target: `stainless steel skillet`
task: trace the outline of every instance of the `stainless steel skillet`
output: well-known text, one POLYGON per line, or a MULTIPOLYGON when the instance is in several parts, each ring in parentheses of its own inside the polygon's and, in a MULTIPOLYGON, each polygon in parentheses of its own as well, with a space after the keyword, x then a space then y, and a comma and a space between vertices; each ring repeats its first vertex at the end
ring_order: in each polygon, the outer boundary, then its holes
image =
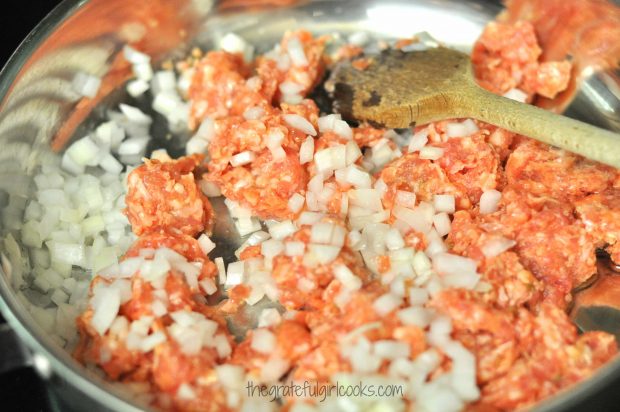
MULTIPOLYGON (((377 36, 393 38, 408 36, 426 30, 439 40, 459 49, 468 50, 485 25, 500 9, 496 3, 479 0, 465 2, 457 0, 370 0, 260 1, 162 0, 93 0, 87 1, 65 0, 27 37, 0 74, 0 189, 4 193, 18 186, 22 197, 29 196, 29 174, 50 155, 49 146, 51 138, 75 111, 76 99, 69 91, 66 80, 78 69, 101 75, 105 74, 124 41, 140 31, 138 25, 153 11, 173 9, 174 13, 155 13, 156 26, 148 30, 149 46, 158 57, 182 56, 193 44, 209 48, 223 33, 233 31, 250 40, 258 47, 274 43, 284 31, 293 27, 303 27, 317 33, 368 31, 377 36)), ((132 411, 144 408, 120 390, 78 364, 43 332, 17 299, 7 275, 0 276, 0 309, 11 327, 0 329, 0 370, 23 364, 32 365, 47 382, 58 409, 132 411)), ((620 108, 619 83, 610 88, 619 77, 617 73, 600 73, 592 75, 568 112, 602 127, 620 130, 620 108)), ((620 359, 604 367, 591 379, 539 405, 538 410, 566 409, 620 378, 620 359)), ((20 216, 3 204, 2 229, 9 229, 20 216)), ((122 96, 110 96, 110 102, 122 96)))

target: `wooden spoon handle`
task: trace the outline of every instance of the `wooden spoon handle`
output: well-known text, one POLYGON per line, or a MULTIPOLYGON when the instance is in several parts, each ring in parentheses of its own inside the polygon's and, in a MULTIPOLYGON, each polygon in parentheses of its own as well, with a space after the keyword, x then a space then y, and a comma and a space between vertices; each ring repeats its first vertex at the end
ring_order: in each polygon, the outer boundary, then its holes
POLYGON ((564 116, 558 115, 531 105, 520 103, 510 99, 490 93, 475 86, 459 97, 454 107, 457 117, 470 117, 493 124, 508 130, 566 150, 580 155, 586 158, 615 167, 620 169, 620 135, 564 116))

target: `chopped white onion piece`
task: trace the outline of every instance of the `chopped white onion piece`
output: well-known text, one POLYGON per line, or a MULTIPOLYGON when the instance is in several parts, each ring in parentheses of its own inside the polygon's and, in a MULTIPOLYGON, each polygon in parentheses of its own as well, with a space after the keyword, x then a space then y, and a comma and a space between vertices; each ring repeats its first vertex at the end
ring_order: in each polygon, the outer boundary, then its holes
POLYGON ((471 272, 475 273, 477 265, 475 261, 472 259, 448 253, 442 253, 433 257, 433 267, 438 274, 443 275, 454 273, 456 274, 466 272, 471 272))
POLYGON ((444 149, 438 147, 428 146, 424 146, 420 151, 420 156, 419 154, 420 159, 436 160, 442 157, 444 152, 444 149))
POLYGON ((135 107, 126 104, 120 103, 119 107, 121 111, 129 121, 137 125, 148 126, 152 123, 152 118, 144 113, 139 109, 135 107))
POLYGON ((303 242, 299 241, 287 241, 284 245, 285 250, 285 254, 288 256, 302 256, 304 253, 305 249, 305 245, 303 242))
POLYGON ((216 246, 214 242, 205 234, 203 232, 198 239, 198 243, 202 251, 205 255, 208 255, 216 246))
POLYGON ((397 313, 398 317, 403 324, 408 325, 416 326, 423 329, 429 325, 431 318, 429 311, 422 307, 413 307, 413 306, 401 310, 397 313))
POLYGON ((352 291, 359 290, 362 285, 361 279, 354 274, 348 267, 343 264, 340 264, 334 267, 334 274, 337 280, 341 282, 342 284, 347 290, 352 291))
POLYGON ((495 212, 498 208, 499 203, 501 199, 501 192, 496 190, 493 189, 489 190, 485 190, 482 195, 480 199, 480 214, 490 214, 495 212))
POLYGON ((308 244, 308 251, 311 255, 317 262, 322 264, 326 264, 331 262, 337 258, 340 252, 341 248, 337 246, 326 245, 318 244, 308 244))
POLYGON ((247 120, 256 120, 261 118, 265 114, 265 110, 261 107, 257 106, 258 107, 253 107, 246 109, 244 113, 243 112, 243 117, 247 120))
POLYGON ((386 293, 378 298, 373 304, 373 307, 376 313, 381 316, 385 316, 391 312, 399 307, 402 303, 402 298, 390 293, 386 293))
POLYGON ((145 151, 150 139, 146 136, 136 136, 128 139, 122 142, 119 147, 118 150, 119 155, 123 156, 127 156, 136 155, 140 157, 144 155, 145 151))
POLYGON ((151 81, 153 77, 153 70, 150 63, 138 63, 133 65, 132 70, 135 77, 141 80, 147 81, 151 81))
POLYGON ((442 212, 437 214, 433 218, 433 224, 437 232, 440 237, 446 236, 450 232, 451 226, 451 222, 449 217, 446 212, 442 212))
POLYGON ((215 135, 215 121, 210 117, 206 117, 202 122, 194 136, 195 137, 202 139, 206 141, 210 141, 215 135))
POLYGON ((109 153, 106 153, 100 157, 99 162, 99 166, 104 170, 109 173, 117 175, 121 173, 123 169, 123 165, 113 156, 109 153))
POLYGON ((261 243, 261 254, 266 258, 270 259, 282 253, 284 249, 284 245, 282 241, 274 239, 270 239, 261 243))
POLYGON ((96 292, 96 299, 91 300, 94 312, 91 320, 91 324, 96 331, 102 336, 103 336, 112 324, 118 313, 121 302, 121 294, 119 289, 105 286, 100 286, 96 292))
POLYGON ((370 188, 372 184, 371 177, 367 172, 361 169, 354 165, 351 165, 346 168, 345 181, 358 188, 370 188))
POLYGON ((280 314, 277 309, 273 308, 263 309, 259 316, 258 323, 258 327, 261 328, 273 326, 277 325, 281 322, 282 318, 280 314))
POLYGON ((218 270, 219 283, 221 284, 225 284, 226 280, 226 272, 225 265, 223 259, 224 258, 218 257, 214 259, 214 263, 215 263, 218 270))
POLYGON ((453 195, 443 194, 444 195, 439 195, 435 194, 433 198, 433 206, 437 212, 454 213, 455 211, 455 199, 453 195))
POLYGON ((276 347, 276 338, 273 333, 266 329, 255 329, 252 334, 251 348, 259 353, 268 354, 272 353, 276 347))
POLYGON ((309 211, 305 211, 300 214, 300 215, 297 221, 299 225, 312 225, 321 220, 321 219, 326 216, 322 213, 313 212, 309 211))
POLYGON ((346 165, 348 166, 354 164, 361 156, 362 158, 362 153, 359 147, 355 141, 351 140, 345 145, 346 149, 346 165))
POLYGON ((202 179, 199 183, 200 188, 203 193, 204 194, 208 197, 217 197, 221 196, 221 191, 218 185, 213 182, 202 179))
POLYGON ((140 350, 146 353, 151 351, 158 345, 165 342, 167 338, 164 332, 160 331, 157 331, 143 339, 140 346, 140 350))
POLYGON ((386 247, 390 250, 397 250, 402 248, 406 245, 399 231, 395 228, 391 228, 385 235, 385 241, 386 247))
POLYGON ((302 144, 300 148, 300 164, 304 164, 312 161, 314 157, 314 139, 309 135, 302 144))
POLYGON ((515 241, 504 237, 498 236, 500 237, 494 237, 489 240, 483 245, 481 249, 486 258, 492 258, 510 249, 517 244, 515 241))
POLYGON ((303 46, 300 41, 297 37, 292 37, 288 39, 287 46, 288 55, 290 58, 294 66, 307 66, 308 62, 303 46))
POLYGON ((294 213, 298 213, 303 207, 305 203, 305 197, 298 193, 294 193, 289 199, 288 204, 289 211, 290 210, 294 213))
POLYGON ((227 274, 225 284, 226 288, 227 287, 235 286, 244 283, 245 279, 245 261, 236 261, 238 262, 233 262, 229 264, 226 272, 227 274))
POLYGON ((84 72, 79 71, 74 77, 72 83, 72 87, 79 95, 90 98, 94 98, 97 94, 101 84, 101 78, 92 75, 84 72))
POLYGON ((353 189, 348 191, 349 201, 350 205, 356 206, 370 210, 376 212, 381 212, 383 208, 381 200, 381 194, 375 189, 370 189, 353 189))
POLYGON ((291 127, 311 136, 316 136, 317 133, 313 125, 305 118, 299 115, 295 114, 284 114, 283 117, 284 121, 291 127))
POLYGON ((197 397, 196 396, 195 392, 190 385, 186 383, 182 383, 178 388, 176 394, 176 395, 179 399, 189 401, 189 400, 193 400, 197 397))
POLYGON ((395 200, 396 204, 403 206, 406 208, 412 209, 415 208, 416 200, 416 194, 412 192, 397 190, 395 200))
POLYGON ((421 150, 428 142, 428 128, 424 128, 413 135, 410 141, 408 148, 408 152, 411 153, 421 150))
POLYGON ((217 292, 217 286, 214 281, 214 280, 207 278, 200 281, 199 280, 199 284, 201 288, 207 295, 211 295, 217 292))
POLYGON ((297 232, 297 228, 293 222, 289 220, 276 223, 269 227, 269 232, 272 237, 277 240, 281 240, 297 232))
POLYGON ((399 358, 408 358, 410 354, 410 347, 407 343, 390 340, 379 340, 374 343, 373 348, 376 355, 384 359, 393 360, 399 358))
POLYGON ((98 156, 100 149, 98 145, 88 136, 87 136, 73 143, 66 151, 66 152, 74 163, 80 166, 94 166, 97 164, 98 156))
POLYGON ((230 164, 234 167, 242 166, 248 164, 252 162, 256 159, 256 155, 254 152, 248 151, 244 151, 233 156, 230 160, 230 164))
POLYGON ((427 302, 429 298, 429 294, 427 290, 423 288, 413 287, 409 289, 409 304, 413 306, 414 305, 423 305, 427 302))
POLYGON ((149 63, 151 58, 147 55, 138 51, 129 45, 125 45, 123 48, 123 53, 126 60, 132 64, 149 63))
POLYGON ((221 49, 229 53, 238 53, 242 54, 245 62, 248 63, 252 61, 254 51, 254 47, 248 43, 245 39, 233 33, 228 33, 220 40, 219 45, 221 49))
POLYGON ((434 211, 432 207, 424 202, 421 202, 416 208, 412 209, 405 208, 401 206, 395 206, 392 211, 392 214, 399 219, 407 223, 412 228, 418 232, 425 234, 431 229, 433 221, 434 211))
POLYGON ((324 244, 330 244, 331 242, 334 226, 332 223, 326 222, 319 222, 314 225, 311 230, 311 242, 315 243, 324 244))
MULTIPOLYGON (((301 93, 303 90, 303 85, 290 81, 284 81, 286 82, 282 82, 279 86, 279 89, 282 94, 289 95, 295 95, 301 93)), ((319 125, 320 128, 320 123, 319 125)), ((320 122, 320 118, 319 121, 320 122)))
POLYGON ((502 96, 523 103, 525 103, 527 99, 528 95, 524 92, 518 88, 514 88, 509 90, 502 96))
POLYGON ((235 225, 240 236, 242 237, 255 232, 261 229, 260 221, 254 217, 249 218, 245 217, 240 217, 235 221, 235 225))
POLYGON ((467 119, 462 122, 458 123, 448 123, 446 126, 446 134, 449 138, 470 136, 475 133, 479 130, 477 126, 474 121, 470 119, 467 119))

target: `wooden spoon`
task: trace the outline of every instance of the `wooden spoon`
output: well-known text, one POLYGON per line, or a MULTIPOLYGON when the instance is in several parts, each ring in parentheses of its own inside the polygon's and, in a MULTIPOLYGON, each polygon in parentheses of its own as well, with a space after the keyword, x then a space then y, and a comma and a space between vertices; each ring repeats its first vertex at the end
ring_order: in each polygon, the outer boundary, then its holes
POLYGON ((328 83, 334 97, 334 109, 348 120, 363 120, 375 125, 393 128, 406 128, 412 125, 453 118, 472 118, 483 121, 612 166, 620 169, 620 135, 542 109, 493 94, 479 87, 474 81, 469 56, 458 51, 442 47, 422 51, 406 52, 391 49, 372 57, 363 57, 370 60, 369 66, 361 70, 346 62, 337 65, 328 83))

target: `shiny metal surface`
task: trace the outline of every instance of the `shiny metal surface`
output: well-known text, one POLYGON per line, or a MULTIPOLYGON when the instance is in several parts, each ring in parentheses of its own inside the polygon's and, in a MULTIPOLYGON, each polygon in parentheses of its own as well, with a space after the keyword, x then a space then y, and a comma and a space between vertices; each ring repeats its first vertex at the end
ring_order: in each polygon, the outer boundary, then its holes
MULTIPOLYGON (((59 131, 69 138, 82 122, 72 123, 83 119, 88 125, 89 115, 95 116, 111 97, 103 95, 100 106, 92 114, 71 90, 70 80, 77 70, 112 78, 116 55, 125 42, 137 43, 158 60, 172 56, 182 56, 193 44, 209 48, 223 33, 235 31, 263 51, 287 30, 301 26, 317 33, 369 31, 378 37, 404 37, 426 30, 440 41, 465 51, 469 50, 485 24, 499 12, 497 4, 482 0, 464 1, 456 0, 326 0, 306 1, 284 0, 233 0, 216 2, 209 0, 95 0, 86 1, 66 0, 42 22, 20 47, 0 75, 0 200, 3 231, 14 229, 21 220, 25 202, 32 190, 29 174, 53 154, 49 145, 59 131), (8 197, 7 188, 15 194, 8 197)), ((49 383, 62 403, 58 409, 137 411, 145 406, 135 403, 115 387, 76 363, 69 354, 52 342, 21 305, 12 289, 10 279, 3 272, 0 276, 0 310, 29 351, 43 356, 50 361, 49 383)), ((617 90, 610 86, 613 77, 601 75, 591 81, 571 107, 571 112, 586 119, 607 119, 610 128, 618 128, 618 110, 609 93, 618 96, 617 90)), ((568 405, 594 392, 620 375, 620 361, 614 361, 584 383, 540 405, 539 410, 549 410, 568 405)), ((112 79, 121 84, 123 77, 112 79)))
POLYGON ((620 130, 620 69, 601 72, 593 72, 586 76, 581 85, 580 89, 569 106, 566 110, 565 114, 571 117, 577 118, 610 130, 620 130))

